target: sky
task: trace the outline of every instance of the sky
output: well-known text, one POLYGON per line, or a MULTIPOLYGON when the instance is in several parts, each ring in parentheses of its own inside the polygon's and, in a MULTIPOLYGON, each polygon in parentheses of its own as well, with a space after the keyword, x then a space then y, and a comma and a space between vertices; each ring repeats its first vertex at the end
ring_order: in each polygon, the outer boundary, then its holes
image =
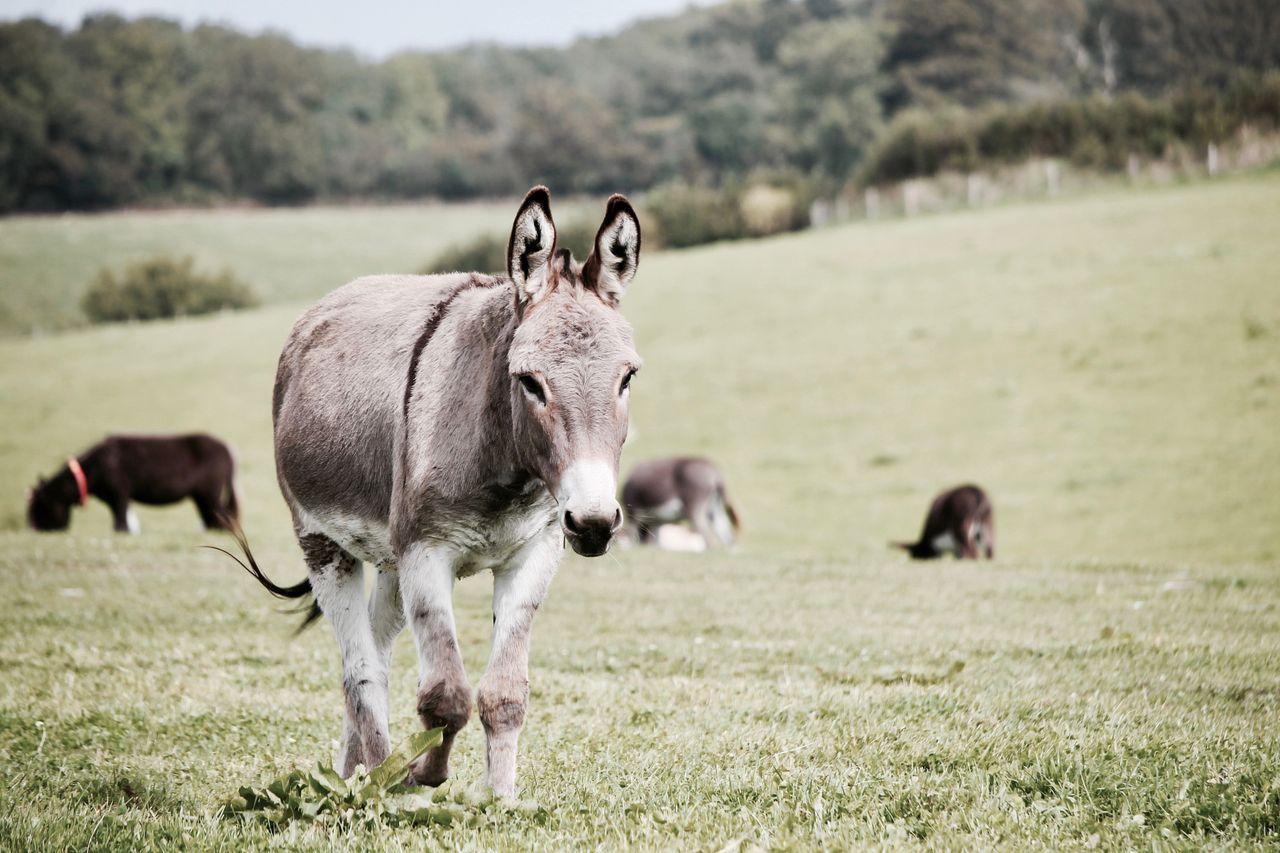
POLYGON ((254 0, 19 0, 0 0, 0 21, 35 16, 73 29, 87 12, 113 11, 130 18, 150 14, 177 19, 188 25, 203 22, 228 24, 240 30, 257 33, 265 29, 279 30, 308 46, 347 47, 376 60, 401 49, 435 49, 479 41, 495 41, 511 45, 565 45, 578 36, 610 33, 637 19, 675 13, 693 5, 705 5, 709 0, 630 0, 624 4, 607 0, 539 0, 529 3, 495 0, 254 0))

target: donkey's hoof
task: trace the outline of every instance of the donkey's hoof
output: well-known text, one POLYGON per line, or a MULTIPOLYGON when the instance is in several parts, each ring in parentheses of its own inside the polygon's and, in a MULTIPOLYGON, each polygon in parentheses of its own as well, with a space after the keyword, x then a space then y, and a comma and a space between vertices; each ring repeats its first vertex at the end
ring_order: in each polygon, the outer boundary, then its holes
POLYGON ((449 768, 446 762, 431 761, 432 756, 428 755, 417 760, 410 766, 407 783, 431 787, 438 787, 449 779, 449 768))

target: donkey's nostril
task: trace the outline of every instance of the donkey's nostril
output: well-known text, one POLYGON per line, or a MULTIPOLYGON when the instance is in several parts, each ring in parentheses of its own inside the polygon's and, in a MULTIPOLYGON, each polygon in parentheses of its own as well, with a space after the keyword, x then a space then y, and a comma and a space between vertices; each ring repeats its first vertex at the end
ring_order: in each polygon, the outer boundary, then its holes
POLYGON ((623 523, 623 516, 620 508, 615 510, 615 514, 613 522, 611 526, 610 532, 614 533, 622 527, 623 523))
POLYGON ((576 521, 573 515, 569 510, 565 510, 563 520, 565 529, 576 535, 582 535, 584 531, 580 524, 576 521))

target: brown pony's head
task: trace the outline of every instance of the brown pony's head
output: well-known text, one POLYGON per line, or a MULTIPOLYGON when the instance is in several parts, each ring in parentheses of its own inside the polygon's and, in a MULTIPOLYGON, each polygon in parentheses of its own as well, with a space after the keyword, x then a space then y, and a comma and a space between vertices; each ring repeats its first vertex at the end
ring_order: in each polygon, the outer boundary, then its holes
POLYGON ((615 497, 620 452, 628 430, 630 380, 642 364, 633 347, 631 328, 617 308, 637 269, 641 238, 638 216, 621 194, 610 198, 591 253, 585 263, 576 262, 568 250, 557 250, 548 190, 538 186, 528 193, 515 219, 508 247, 508 272, 516 287, 518 323, 509 353, 513 412, 522 462, 540 477, 557 500, 561 527, 575 552, 589 557, 604 554, 623 520, 615 497))

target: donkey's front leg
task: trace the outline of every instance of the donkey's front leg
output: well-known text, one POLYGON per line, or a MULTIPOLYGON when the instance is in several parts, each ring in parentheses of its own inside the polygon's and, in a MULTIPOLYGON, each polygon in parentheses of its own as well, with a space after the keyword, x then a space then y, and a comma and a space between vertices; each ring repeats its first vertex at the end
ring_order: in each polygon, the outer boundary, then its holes
POLYGON ((409 547, 400 561, 400 586, 404 610, 417 643, 420 674, 417 701, 418 712, 425 728, 443 727, 443 743, 431 750, 412 769, 412 776, 418 783, 433 786, 441 785, 449 776, 449 756, 457 732, 467 724, 471 711, 471 687, 466 677, 456 635, 452 597, 457 557, 448 547, 418 543, 409 547))
POLYGON ((507 567, 495 572, 493 609, 494 619, 492 646, 488 668, 480 683, 477 700, 487 743, 487 783, 498 795, 511 796, 515 794, 516 762, 519 735, 525 720, 528 698, 528 669, 529 643, 533 618, 556 571, 563 549, 560 530, 550 527, 542 536, 529 544, 507 567))

